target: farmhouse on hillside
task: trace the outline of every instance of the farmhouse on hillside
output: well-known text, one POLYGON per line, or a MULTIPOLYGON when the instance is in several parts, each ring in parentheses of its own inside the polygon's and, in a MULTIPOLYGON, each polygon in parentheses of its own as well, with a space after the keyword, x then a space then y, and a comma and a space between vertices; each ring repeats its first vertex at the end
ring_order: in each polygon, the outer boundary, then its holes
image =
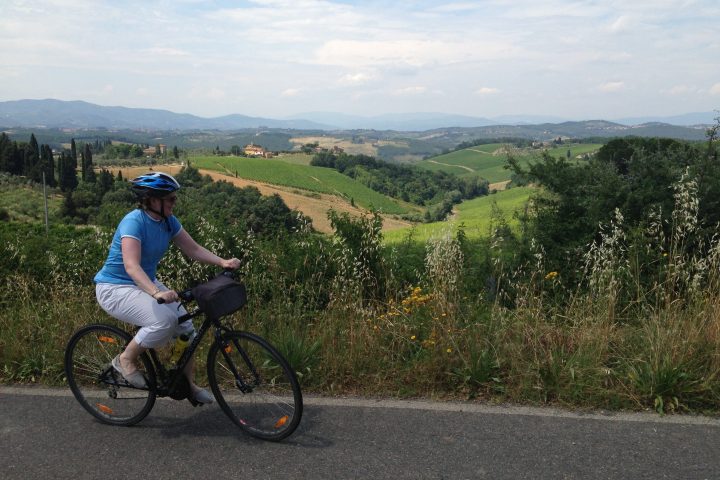
POLYGON ((167 150, 167 146, 164 144, 157 144, 159 145, 149 147, 144 149, 143 150, 143 154, 149 157, 157 155, 165 155, 167 150))
POLYGON ((247 145, 244 147, 244 151, 245 155, 250 156, 264 157, 266 154, 266 152, 264 148, 260 146, 252 144, 247 145))

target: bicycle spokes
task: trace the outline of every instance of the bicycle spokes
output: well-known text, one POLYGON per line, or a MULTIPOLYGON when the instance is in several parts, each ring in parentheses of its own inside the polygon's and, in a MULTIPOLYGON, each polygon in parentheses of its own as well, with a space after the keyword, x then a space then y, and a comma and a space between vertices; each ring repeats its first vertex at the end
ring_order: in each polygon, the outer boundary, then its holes
POLYGON ((208 373, 213 390, 220 406, 238 425, 252 435, 269 440, 278 440, 290 434, 298 425, 302 411, 302 400, 296 376, 287 363, 269 344, 259 337, 243 332, 231 332, 224 336, 222 343, 216 343, 211 349, 208 359, 208 373))

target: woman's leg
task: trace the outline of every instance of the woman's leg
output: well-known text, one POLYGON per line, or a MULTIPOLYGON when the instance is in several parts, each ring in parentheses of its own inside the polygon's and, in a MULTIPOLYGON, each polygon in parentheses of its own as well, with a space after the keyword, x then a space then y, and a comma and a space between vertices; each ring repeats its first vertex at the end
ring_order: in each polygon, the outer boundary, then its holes
MULTIPOLYGON (((177 328, 178 304, 162 305, 146 293, 134 285, 123 285, 97 284, 96 289, 96 294, 99 304, 108 314, 121 321, 141 327, 120 357, 121 366, 125 372, 129 374, 137 370, 136 360, 145 350, 166 345, 177 328)), ((185 314, 185 310, 181 308, 181 314, 185 314)), ((165 289, 161 284, 157 283, 159 287, 165 289)))
POLYGON ((120 355, 120 365, 122 369, 126 374, 130 375, 139 369, 136 362, 140 355, 148 349, 139 345, 134 337, 120 355))

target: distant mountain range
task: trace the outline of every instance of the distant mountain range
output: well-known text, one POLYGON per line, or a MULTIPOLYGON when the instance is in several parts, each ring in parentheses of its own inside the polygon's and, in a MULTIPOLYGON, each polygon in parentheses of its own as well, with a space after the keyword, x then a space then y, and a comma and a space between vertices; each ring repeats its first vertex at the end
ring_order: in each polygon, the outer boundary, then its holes
MULTIPOLYGON (((207 118, 157 109, 130 108, 115 106, 102 106, 82 101, 45 100, 21 100, 0 102, 0 126, 7 128, 19 127, 26 128, 72 128, 91 129, 95 128, 118 129, 179 130, 236 130, 263 127, 267 128, 309 130, 349 130, 364 129, 418 132, 444 128, 468 128, 536 125, 541 124, 560 124, 568 121, 560 117, 519 115, 488 118, 437 113, 423 113, 389 114, 367 117, 328 112, 310 112, 283 119, 273 119, 236 114, 212 118, 207 118)), ((668 117, 642 117, 618 119, 614 121, 618 126, 630 127, 652 123, 659 123, 678 126, 712 125, 719 112, 700 112, 668 117)))

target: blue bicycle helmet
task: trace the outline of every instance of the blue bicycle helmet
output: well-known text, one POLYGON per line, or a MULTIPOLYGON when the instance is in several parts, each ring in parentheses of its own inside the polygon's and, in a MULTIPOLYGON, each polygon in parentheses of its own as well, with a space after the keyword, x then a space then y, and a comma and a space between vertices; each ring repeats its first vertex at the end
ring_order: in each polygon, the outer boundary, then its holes
POLYGON ((162 197, 168 194, 176 191, 180 189, 180 185, 175 178, 168 174, 160 172, 150 172, 142 175, 132 180, 131 180, 133 192, 141 198, 148 197, 162 197))

